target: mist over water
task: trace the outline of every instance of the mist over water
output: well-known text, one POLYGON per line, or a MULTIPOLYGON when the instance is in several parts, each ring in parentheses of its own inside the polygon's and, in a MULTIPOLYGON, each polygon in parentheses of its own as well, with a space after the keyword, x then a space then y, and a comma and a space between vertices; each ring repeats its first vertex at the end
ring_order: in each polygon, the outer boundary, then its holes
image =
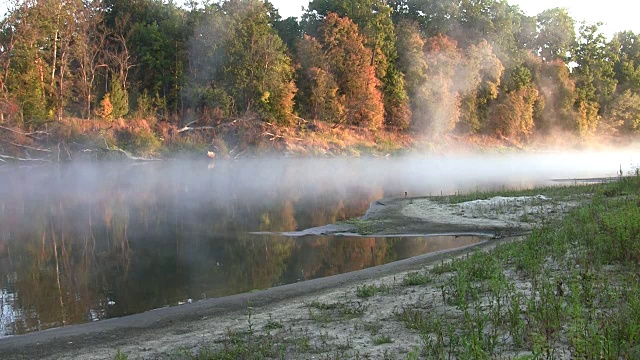
POLYGON ((252 235, 251 232, 286 232, 324 225, 363 215, 371 202, 384 197, 423 196, 505 187, 518 188, 549 184, 551 179, 617 176, 620 166, 626 175, 638 164, 638 153, 634 151, 562 153, 350 159, 254 159, 238 161, 172 161, 157 163, 75 163, 56 166, 14 168, 0 167, 0 337, 59 326, 121 316, 204 298, 222 296, 356 270, 432 251, 466 245, 478 239, 465 239, 455 242, 448 238, 387 239, 324 237, 290 238, 273 235, 252 235))

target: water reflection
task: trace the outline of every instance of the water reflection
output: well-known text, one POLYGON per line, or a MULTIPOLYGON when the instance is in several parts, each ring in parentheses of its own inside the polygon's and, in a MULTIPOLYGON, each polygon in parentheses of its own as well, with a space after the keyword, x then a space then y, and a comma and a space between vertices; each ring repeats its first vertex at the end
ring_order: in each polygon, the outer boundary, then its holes
POLYGON ((94 223, 91 210, 86 215, 87 223, 66 221, 61 217, 52 216, 43 228, 33 231, 23 228, 13 233, 16 237, 0 256, 0 261, 3 265, 1 330, 4 335, 18 334, 58 326, 132 314, 155 308, 211 297, 217 297, 352 271, 410 257, 427 252, 467 245, 477 242, 477 237, 394 238, 322 237, 291 238, 273 235, 217 235, 194 223, 165 225, 161 222, 144 222, 141 217, 133 221, 132 212, 121 209, 118 214, 94 223))
MULTIPOLYGON (((465 245, 478 240, 469 238, 448 239, 438 238, 340 238, 327 237, 289 238, 272 235, 251 235, 250 232, 286 232, 319 226, 362 215, 372 201, 385 197, 400 196, 407 190, 412 195, 459 191, 496 184, 495 179, 486 177, 470 178, 472 168, 460 166, 459 173, 446 175, 450 160, 436 159, 431 164, 381 160, 361 161, 254 161, 219 163, 211 170, 208 163, 180 162, 151 165, 101 164, 35 168, 0 168, 0 336, 24 333, 64 325, 126 315, 192 300, 221 296, 355 270, 441 249, 465 245)), ((520 174, 507 177, 503 174, 499 184, 511 185, 534 184, 538 178, 520 174)))

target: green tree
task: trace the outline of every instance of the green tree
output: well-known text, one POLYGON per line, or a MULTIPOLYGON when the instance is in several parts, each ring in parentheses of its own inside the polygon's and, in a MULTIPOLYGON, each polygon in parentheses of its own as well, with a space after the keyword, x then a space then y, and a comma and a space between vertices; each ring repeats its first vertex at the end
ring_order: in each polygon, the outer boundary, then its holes
POLYGON ((124 87, 121 80, 116 76, 112 74, 110 85, 111 92, 110 93, 110 100, 112 107, 111 116, 116 119, 122 118, 124 116, 129 113, 129 107, 128 96, 124 87))
POLYGON ((54 110, 53 105, 53 89, 49 80, 52 72, 51 61, 53 57, 51 39, 52 19, 50 11, 46 11, 45 6, 50 3, 38 3, 34 1, 16 5, 3 21, 3 64, 4 68, 3 81, 5 90, 15 98, 18 104, 21 120, 26 124, 37 124, 51 117, 54 110))
POLYGON ((246 111, 251 111, 253 106, 268 119, 273 119, 285 123, 289 121, 293 110, 293 98, 297 90, 292 79, 294 73, 290 58, 286 54, 286 47, 270 25, 268 15, 262 2, 253 0, 244 2, 236 1, 228 1, 223 4, 223 11, 227 11, 230 16, 231 24, 230 35, 224 46, 226 65, 222 79, 235 101, 236 105, 240 104, 246 111))
POLYGON ((630 31, 623 31, 615 34, 613 38, 609 44, 610 52, 614 54, 618 54, 614 66, 615 77, 618 84, 618 91, 623 91, 629 89, 635 92, 640 92, 640 36, 630 31))
POLYGON ((116 34, 110 46, 117 56, 113 59, 120 72, 121 79, 129 85, 129 93, 135 98, 146 90, 151 94, 158 94, 174 114, 182 108, 182 93, 188 58, 187 43, 192 34, 194 27, 185 10, 178 7, 175 2, 163 2, 159 0, 140 0, 136 1, 120 0, 106 0, 104 5, 106 9, 105 22, 116 34), (131 74, 127 73, 131 68, 131 74))
POLYGON ((537 15, 537 21, 538 33, 535 40, 536 46, 536 50, 545 61, 550 62, 559 59, 565 59, 575 40, 575 22, 565 8, 552 8, 544 11, 537 15))
POLYGON ((293 81, 294 71, 291 60, 287 54, 287 49, 271 25, 269 13, 263 3, 257 0, 243 1, 232 0, 222 3, 219 11, 215 9, 203 20, 191 41, 190 46, 193 62, 191 75, 199 88, 191 92, 199 95, 201 99, 204 94, 211 94, 216 98, 216 102, 222 103, 230 100, 233 112, 258 112, 266 121, 291 122, 293 111, 294 99, 297 89, 293 81))
POLYGON ((640 133, 640 95, 631 91, 629 88, 615 97, 608 108, 603 121, 612 131, 621 131, 624 133, 631 133, 636 134, 640 133))
POLYGON ((572 58, 577 65, 573 72, 577 90, 576 108, 578 113, 578 131, 580 135, 587 136, 594 133, 601 117, 615 92, 617 83, 614 71, 614 65, 617 59, 617 55, 611 52, 602 33, 598 30, 598 24, 587 25, 583 24, 580 28, 578 40, 574 49, 572 58))
POLYGON ((94 96, 96 92, 96 83, 100 70, 106 68, 107 57, 108 31, 104 25, 104 12, 97 0, 93 0, 76 13, 78 20, 77 31, 75 37, 75 45, 73 48, 73 55, 75 62, 74 69, 76 73, 76 94, 84 103, 83 115, 88 119, 91 117, 95 100, 94 96))

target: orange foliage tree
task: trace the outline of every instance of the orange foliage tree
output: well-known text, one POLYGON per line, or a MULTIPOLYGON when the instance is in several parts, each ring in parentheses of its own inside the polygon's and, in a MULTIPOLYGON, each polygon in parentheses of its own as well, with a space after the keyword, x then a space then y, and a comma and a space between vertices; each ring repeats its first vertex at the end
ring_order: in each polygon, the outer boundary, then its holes
POLYGON ((343 122, 372 129, 378 129, 382 126, 384 118, 384 107, 381 93, 369 50, 365 49, 365 39, 358 31, 357 25, 347 18, 340 18, 336 13, 329 13, 321 25, 319 40, 307 36, 301 42, 299 48, 301 53, 307 53, 300 59, 303 76, 309 81, 307 92, 311 97, 306 105, 306 110, 309 115, 325 120, 333 118, 335 122, 343 122))

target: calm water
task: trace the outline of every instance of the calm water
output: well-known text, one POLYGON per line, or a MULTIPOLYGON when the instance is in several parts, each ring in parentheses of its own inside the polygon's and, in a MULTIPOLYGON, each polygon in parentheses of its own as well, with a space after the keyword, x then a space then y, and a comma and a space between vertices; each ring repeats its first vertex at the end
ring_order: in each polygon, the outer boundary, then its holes
POLYGON ((494 159, 446 158, 392 160, 386 159, 354 160, 247 160, 239 162, 173 162, 154 164, 79 164, 33 168, 0 168, 0 337, 65 325, 121 316, 210 297, 217 297, 352 271, 434 251, 458 247, 477 242, 477 238, 383 238, 315 237, 291 238, 274 235, 253 235, 249 232, 275 232, 300 230, 363 215, 372 201, 385 197, 403 196, 405 191, 417 196, 499 186, 526 187, 544 183, 554 177, 570 176, 577 177, 610 175, 618 169, 618 158, 605 158, 600 166, 592 166, 585 172, 572 160, 571 166, 526 160, 503 157, 494 159))

